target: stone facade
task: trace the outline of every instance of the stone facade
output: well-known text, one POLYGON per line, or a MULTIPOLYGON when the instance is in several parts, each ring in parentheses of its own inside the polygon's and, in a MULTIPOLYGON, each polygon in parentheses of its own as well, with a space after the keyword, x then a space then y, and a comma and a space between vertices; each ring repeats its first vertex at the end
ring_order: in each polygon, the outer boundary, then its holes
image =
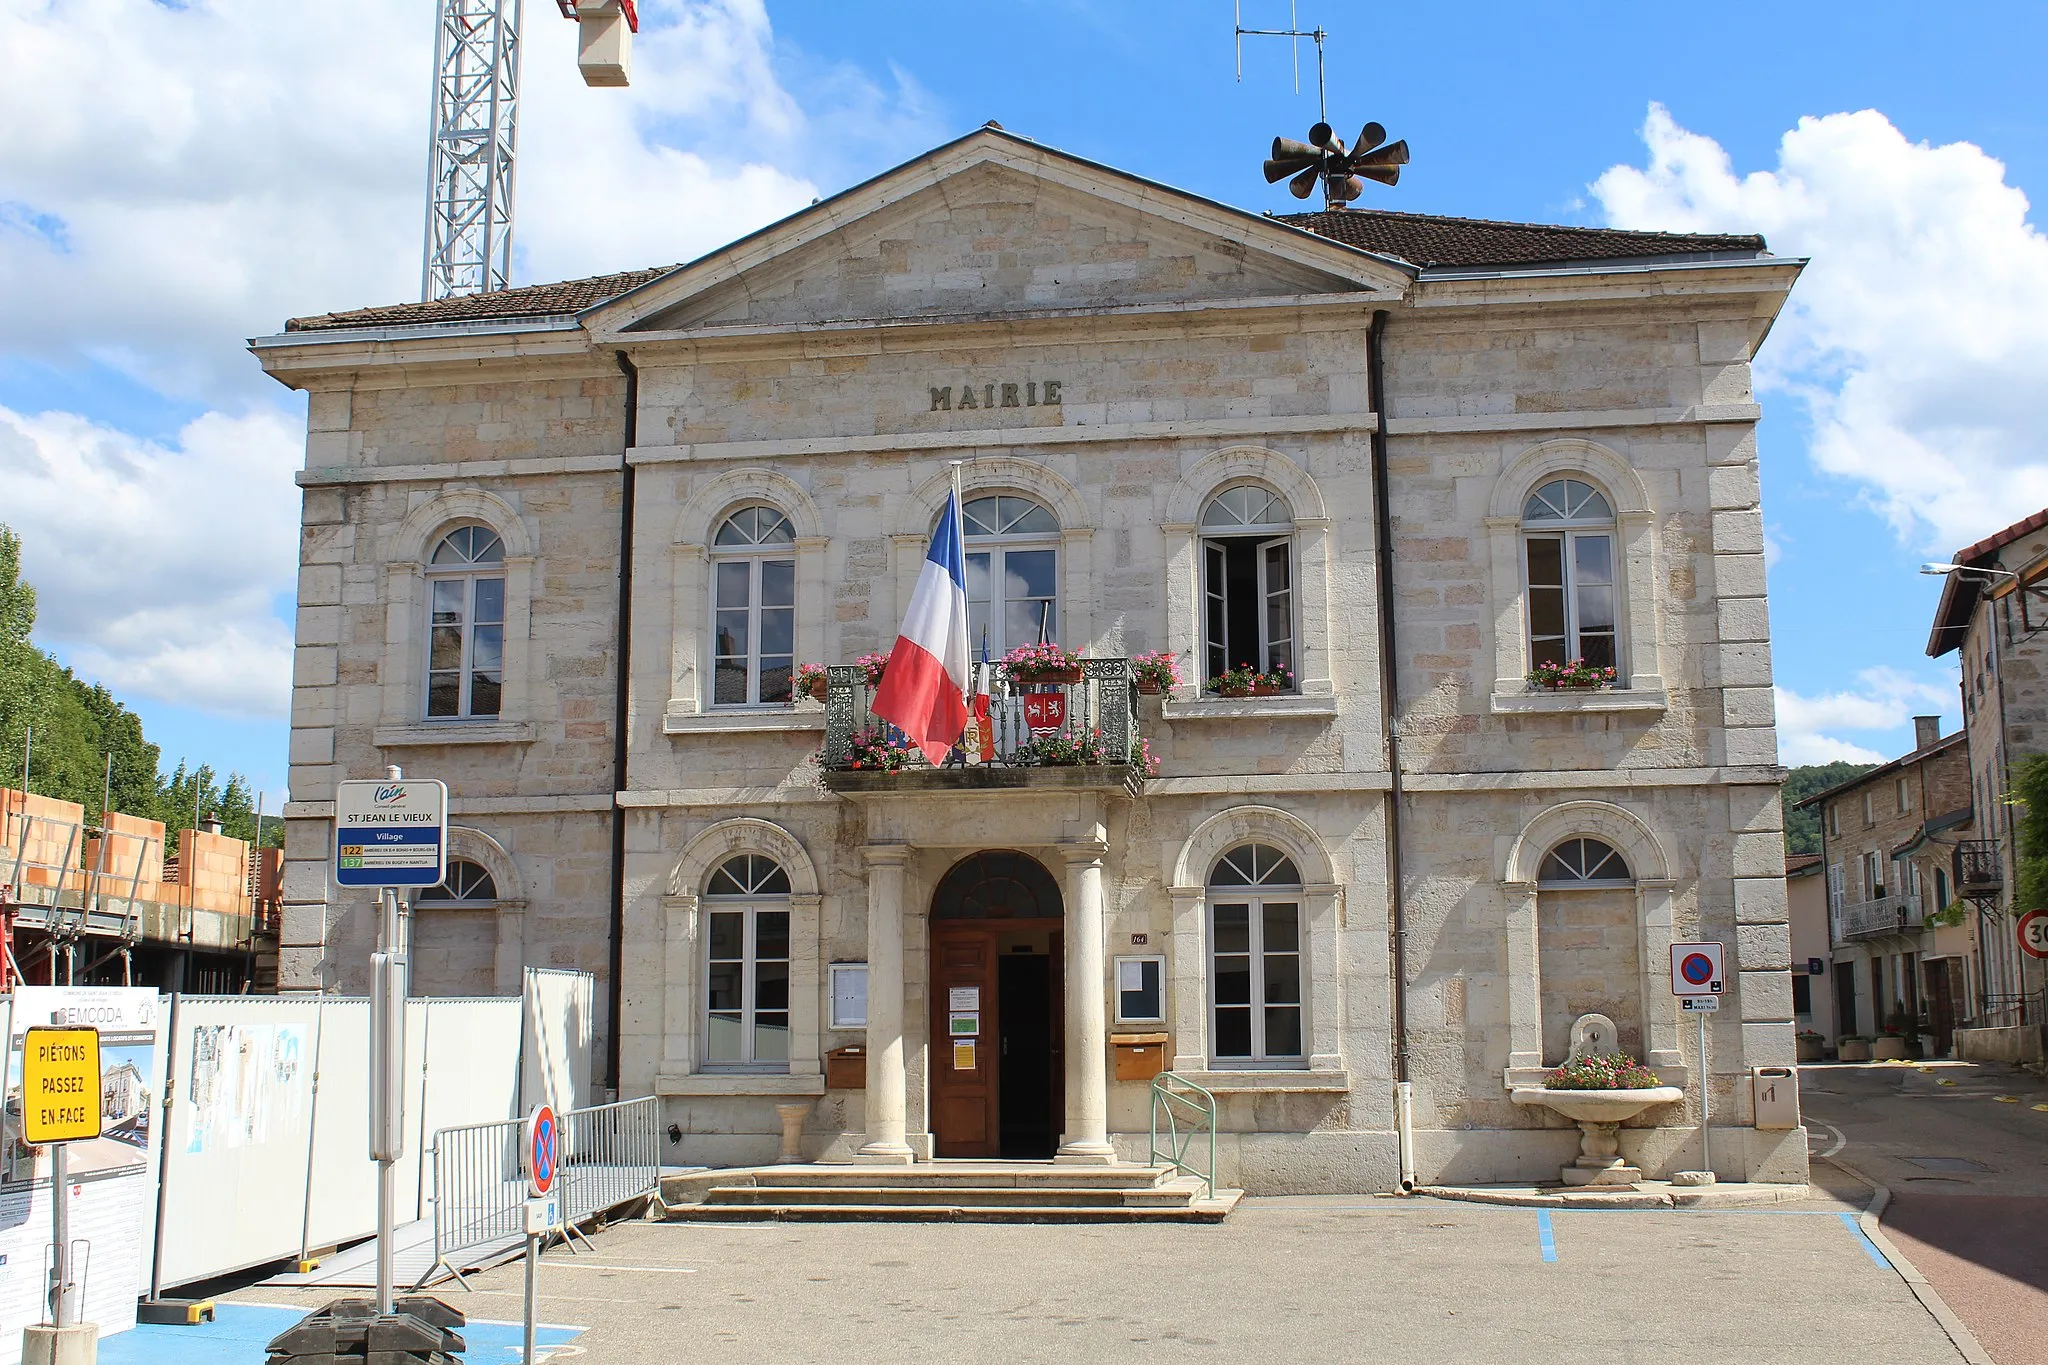
POLYGON ((2043 1027, 2040 1000, 2048 982, 2048 964, 2020 951, 2013 930, 2016 905, 2018 852, 2013 808, 2005 802, 2017 763, 2048 751, 2048 607, 2048 510, 2043 510, 1957 553, 1952 562, 1966 567, 1949 575, 1926 652, 1937 659, 1954 651, 1958 663, 1972 798, 1984 817, 1973 837, 1990 843, 2003 880, 1996 898, 1982 904, 1985 917, 1971 916, 1985 939, 1982 985, 1987 994, 2002 998, 1982 1022, 1985 1027, 2043 1027), (2025 995, 2037 1002, 2022 1012, 2017 997, 2025 995))
POLYGON ((1373 441, 1383 421, 1391 519, 1406 1064, 1419 1181, 1554 1178, 1578 1130, 1509 1096, 1562 1059, 1571 1017, 1596 1008, 1687 1098, 1623 1131, 1624 1153, 1653 1175, 1698 1163, 1698 1064, 1665 979, 1673 939, 1725 940, 1733 982, 1712 1030, 1714 1153, 1723 1178, 1803 1179, 1804 1136, 1748 1130, 1748 1068, 1793 1059, 1788 930, 1750 363, 1799 266, 1761 253, 1700 252, 1672 237, 1666 258, 1517 269, 1424 269, 983 131, 734 245, 578 312, 490 321, 449 312, 386 328, 325 319, 256 344, 271 373, 311 393, 283 970, 298 989, 361 989, 372 905, 328 883, 331 782, 392 764, 449 782, 464 857, 491 871, 496 897, 416 934, 432 989, 505 988, 523 961, 585 968, 609 982, 615 834, 621 923, 616 1015, 602 1018, 621 1094, 661 1094, 684 1161, 735 1164, 774 1156, 778 1103, 813 1098, 805 1150, 830 1159, 934 1153, 934 890, 961 858, 992 849, 1027 854, 1057 883, 1064 909, 1063 1153, 1144 1158, 1150 1086, 1109 1076, 1113 958, 1159 957, 1168 1064, 1218 1095, 1224 1180, 1258 1191, 1390 1188, 1399 1178, 1389 748, 1373 441), (1137 723, 1161 764, 1140 792, 1039 779, 1008 788, 827 790, 813 762, 826 719, 818 705, 718 705, 711 613, 717 530, 734 511, 762 505, 788 519, 796 659, 841 664, 892 642, 958 461, 966 496, 1012 494, 1051 514, 1060 642, 1094 658, 1176 650, 1187 683, 1139 705, 1137 723), (1532 690, 1522 522, 1530 494, 1563 478, 1599 490, 1612 557, 1619 685, 1583 693, 1532 690), (1245 485, 1284 499, 1292 688, 1234 701, 1204 693, 1205 510, 1216 493, 1245 485), (1214 967, 1218 860, 1255 842, 1295 867, 1301 1044, 1286 1064, 1242 1065, 1221 1054, 1214 967), (786 1068, 712 1066, 713 876, 741 853, 778 864, 789 936, 786 1068), (467 723, 425 718, 428 558, 449 527, 487 526, 504 545, 503 712, 467 723), (1626 872, 1578 889, 1550 875, 1548 857, 1578 839, 1615 851, 1626 872), (831 964, 867 963, 867 1026, 832 1027, 831 964), (865 1089, 825 1085, 826 1053, 865 1045, 865 1089), (1384 312, 1384 412, 1375 412, 1371 327, 1384 312), (627 657, 623 774, 614 769, 620 657, 627 657), (630 570, 630 625, 618 619, 620 569, 630 570))
POLYGON ((1940 737, 1938 716, 1915 717, 1920 743, 1913 752, 1801 802, 1818 809, 1822 832, 1822 868, 1830 914, 1833 1006, 1837 1036, 1872 1038, 1903 1017, 1929 1035, 1935 1056, 1951 1050, 1955 1028, 1973 1015, 1983 984, 1975 915, 1949 925, 1944 911, 1958 899, 1950 868, 1956 843, 1977 837, 1965 734, 1940 737))

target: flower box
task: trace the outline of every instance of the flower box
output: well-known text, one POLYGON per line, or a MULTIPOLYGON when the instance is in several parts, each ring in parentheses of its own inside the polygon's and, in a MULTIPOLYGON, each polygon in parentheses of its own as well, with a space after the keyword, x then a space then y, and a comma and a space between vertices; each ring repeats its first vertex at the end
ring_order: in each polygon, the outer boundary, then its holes
POLYGON ((1163 695, 1164 688, 1158 681, 1150 677, 1140 676, 1136 682, 1137 690, 1140 695, 1153 696, 1163 695))
POLYGON ((1869 1045, 1869 1059, 1877 1061, 1906 1060, 1911 1056, 1914 1050, 1903 1036, 1893 1035, 1885 1035, 1872 1040, 1869 1045))
POLYGON ((1156 651, 1135 656, 1131 662, 1138 692, 1142 695, 1159 696, 1181 682, 1177 666, 1177 655, 1171 652, 1156 651))
POLYGON ((1869 1040, 1858 1037, 1845 1037, 1838 1040, 1837 1051, 1838 1059, 1843 1062, 1866 1062, 1872 1060, 1872 1049, 1869 1040))
POLYGON ((1280 695, 1284 689, 1278 685, 1264 682, 1252 685, 1251 696, 1269 696, 1280 695))
POLYGON ((1069 667, 1034 667, 1012 664, 1008 670, 1008 676, 1013 683, 1028 685, 1078 684, 1082 679, 1084 670, 1077 664, 1069 667))
POLYGON ((1800 1034, 1795 1037, 1796 1051, 1796 1061, 1800 1063, 1813 1063, 1823 1060, 1824 1040, 1820 1034, 1800 1034))

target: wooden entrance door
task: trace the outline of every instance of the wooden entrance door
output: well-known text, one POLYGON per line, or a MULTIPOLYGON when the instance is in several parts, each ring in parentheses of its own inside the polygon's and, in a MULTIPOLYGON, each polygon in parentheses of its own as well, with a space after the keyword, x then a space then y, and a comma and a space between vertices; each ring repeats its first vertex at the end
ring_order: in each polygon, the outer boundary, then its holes
POLYGON ((996 934, 987 923, 932 923, 932 943, 932 1120, 936 1155, 944 1157, 995 1157, 999 1146, 999 1093, 997 1047, 999 1012, 996 934))
POLYGON ((1042 919, 933 921, 931 923, 931 1118, 935 1154, 942 1158, 1048 1157, 1059 1133, 1063 1087, 1061 921, 1042 919), (1026 973, 1002 968, 1005 940, 1017 954, 1019 938, 1040 939, 1042 969, 1026 973), (1004 982, 1032 995, 1012 1002, 1014 1019, 1005 1021, 1004 982), (1005 1094, 1006 1058, 1011 1084, 1005 1094))

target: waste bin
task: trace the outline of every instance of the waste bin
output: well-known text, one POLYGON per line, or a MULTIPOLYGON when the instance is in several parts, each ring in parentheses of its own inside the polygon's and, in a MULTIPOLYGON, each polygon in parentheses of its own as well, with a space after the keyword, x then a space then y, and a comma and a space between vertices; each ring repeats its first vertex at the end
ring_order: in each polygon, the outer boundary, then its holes
POLYGON ((1796 1068, 1773 1066, 1761 1066, 1752 1069, 1752 1089, 1754 1125, 1759 1130, 1790 1130, 1801 1126, 1796 1068))

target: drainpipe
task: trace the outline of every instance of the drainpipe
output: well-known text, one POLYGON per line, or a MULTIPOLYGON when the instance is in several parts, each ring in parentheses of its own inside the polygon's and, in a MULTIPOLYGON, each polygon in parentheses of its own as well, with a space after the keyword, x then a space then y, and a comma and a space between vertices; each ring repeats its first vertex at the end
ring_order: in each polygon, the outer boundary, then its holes
POLYGON ((1375 309, 1368 335, 1368 386, 1375 420, 1370 449, 1374 487, 1379 633, 1381 717, 1390 784, 1386 808, 1386 839, 1390 920, 1391 1025, 1400 1188, 1405 1194, 1416 1188, 1407 1012, 1407 954, 1401 833, 1402 775, 1396 734, 1399 706, 1395 615, 1393 521, 1390 508, 1387 439, 1388 418, 1383 369, 1383 343, 1388 311, 1375 309))
POLYGON ((629 744, 630 646, 636 473, 629 456, 637 441, 638 370, 623 350, 615 352, 615 360, 625 379, 621 468, 622 488, 616 634, 616 684, 613 726, 614 747, 612 780, 611 885, 608 974, 607 1078, 615 1099, 620 1085, 623 942, 625 899, 625 817, 616 795, 626 787, 629 744))

